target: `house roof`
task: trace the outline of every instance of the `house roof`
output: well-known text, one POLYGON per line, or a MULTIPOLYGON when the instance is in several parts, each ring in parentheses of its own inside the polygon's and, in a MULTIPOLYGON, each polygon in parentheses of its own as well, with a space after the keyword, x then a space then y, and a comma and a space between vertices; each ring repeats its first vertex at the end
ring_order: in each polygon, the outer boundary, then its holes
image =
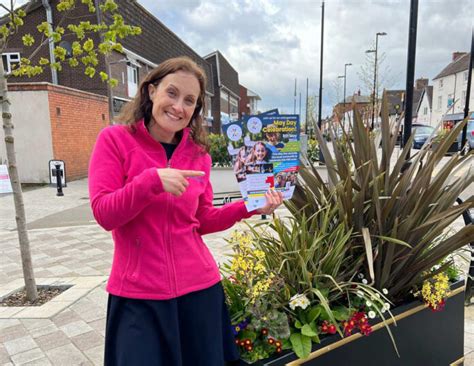
POLYGON ((413 101, 412 105, 416 107, 413 110, 413 117, 416 117, 419 103, 421 102, 422 95, 423 93, 423 89, 419 90, 415 89, 413 91, 413 101))
POLYGON ((417 105, 416 112, 418 113, 420 107, 422 102, 425 97, 426 96, 430 110, 432 107, 432 98, 433 86, 425 86, 427 87, 423 88, 420 99, 417 105))
POLYGON ((231 65, 228 61, 222 54, 220 51, 217 50, 203 57, 206 60, 215 65, 217 73, 217 83, 219 87, 223 87, 235 94, 235 96, 239 98, 239 86, 238 73, 231 65))
POLYGON ((434 80, 450 75, 452 75, 463 71, 468 70, 469 67, 470 53, 463 54, 465 55, 460 56, 449 64, 435 77, 432 79, 434 80))
POLYGON ((355 94, 353 95, 347 96, 345 100, 345 103, 350 103, 355 102, 356 104, 365 103, 369 103, 370 101, 370 97, 368 96, 355 94))
MULTIPOLYGON (((136 25, 141 27, 142 32, 139 36, 127 37, 121 40, 122 45, 127 49, 157 64, 158 64, 170 58, 182 56, 188 56, 205 70, 208 80, 207 87, 207 91, 212 94, 214 93, 212 79, 211 66, 205 60, 158 19, 135 0, 116 0, 119 6, 119 13, 123 16, 126 23, 136 25)), ((105 16, 110 19, 110 12, 105 16)))
POLYGON ((388 111, 389 115, 399 114, 404 108, 405 90, 385 90, 384 93, 387 99, 388 107, 388 111))

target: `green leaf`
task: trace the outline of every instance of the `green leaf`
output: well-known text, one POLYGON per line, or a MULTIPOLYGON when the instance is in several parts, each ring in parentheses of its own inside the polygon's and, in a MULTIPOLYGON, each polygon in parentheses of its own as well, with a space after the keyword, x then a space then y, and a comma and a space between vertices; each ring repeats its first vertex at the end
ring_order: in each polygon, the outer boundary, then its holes
POLYGON ((302 325, 300 321, 298 320, 296 320, 294 326, 296 327, 294 328, 301 329, 302 327, 302 325))
POLYGON ((308 322, 311 323, 316 320, 320 316, 321 312, 321 308, 316 306, 314 307, 312 307, 308 313, 307 318, 308 322))
POLYGON ((301 329, 301 333, 305 336, 312 337, 317 336, 317 333, 313 330, 309 324, 305 324, 301 329))
POLYGON ((35 39, 34 38, 31 34, 27 33, 29 34, 25 34, 22 38, 23 44, 28 47, 31 46, 35 43, 35 39))
POLYGON ((299 333, 295 333, 290 336, 290 341, 292 345, 293 350, 299 358, 307 358, 311 351, 311 340, 310 338, 299 333))
POLYGON ((109 77, 107 73, 101 71, 99 74, 101 79, 103 82, 108 80, 108 76, 109 77))
POLYGON ((83 45, 83 49, 87 52, 89 52, 93 50, 94 48, 94 44, 93 40, 89 38, 89 39, 85 41, 83 45))

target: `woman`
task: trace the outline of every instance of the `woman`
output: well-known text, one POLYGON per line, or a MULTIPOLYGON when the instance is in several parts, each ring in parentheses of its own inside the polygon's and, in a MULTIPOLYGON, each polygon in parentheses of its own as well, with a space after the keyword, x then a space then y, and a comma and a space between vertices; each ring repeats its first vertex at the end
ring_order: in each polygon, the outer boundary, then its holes
POLYGON ((282 196, 275 192, 268 192, 266 206, 256 212, 247 212, 244 202, 237 202, 218 208, 212 206, 213 194, 209 179, 211 162, 202 128, 202 113, 204 109, 206 80, 203 70, 188 58, 176 58, 163 62, 144 79, 134 100, 127 105, 118 120, 126 124, 108 127, 100 133, 91 159, 89 175, 89 187, 92 210, 98 223, 113 234, 115 248, 112 268, 107 287, 109 294, 105 347, 105 365, 212 365, 219 365, 238 357, 232 335, 218 268, 200 235, 227 229, 240 220, 256 214, 270 214, 282 203, 282 196))

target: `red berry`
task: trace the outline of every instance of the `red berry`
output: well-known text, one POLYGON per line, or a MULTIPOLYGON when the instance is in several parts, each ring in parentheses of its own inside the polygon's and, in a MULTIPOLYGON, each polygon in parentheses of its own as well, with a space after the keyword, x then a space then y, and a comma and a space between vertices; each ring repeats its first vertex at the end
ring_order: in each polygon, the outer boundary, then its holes
POLYGON ((277 348, 281 348, 282 345, 280 341, 276 341, 275 344, 275 345, 277 348))
POLYGON ((273 338, 269 338, 268 341, 269 344, 272 345, 276 342, 275 341, 273 338))
POLYGON ((249 352, 250 352, 254 349, 253 348, 251 345, 247 345, 249 346, 246 346, 246 350, 249 352))
POLYGON ((282 347, 281 349, 280 347, 276 349, 277 354, 278 353, 282 352, 282 347))
POLYGON ((235 342, 238 346, 240 344, 240 340, 239 339, 235 339, 235 342))
POLYGON ((261 332, 263 335, 267 335, 268 334, 268 330, 265 328, 264 327, 261 331, 261 332))
POLYGON ((327 333, 328 331, 328 326, 325 324, 323 324, 321 328, 322 332, 327 333))
POLYGON ((336 329, 335 325, 331 324, 329 327, 329 332, 330 334, 334 334, 336 333, 336 329))
POLYGON ((246 339, 245 341, 245 345, 248 345, 246 346, 251 345, 251 343, 250 339, 246 339))
POLYGON ((239 345, 240 343, 240 346, 244 347, 242 346, 245 346, 245 342, 244 341, 240 341, 239 345))

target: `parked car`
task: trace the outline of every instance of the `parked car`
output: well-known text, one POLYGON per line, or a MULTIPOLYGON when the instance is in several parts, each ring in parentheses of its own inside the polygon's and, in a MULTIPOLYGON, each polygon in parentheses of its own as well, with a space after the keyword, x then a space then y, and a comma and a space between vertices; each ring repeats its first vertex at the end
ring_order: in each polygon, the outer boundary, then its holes
POLYGON ((416 149, 421 149, 421 148, 429 137, 433 135, 434 128, 430 126, 421 124, 413 124, 412 126, 412 130, 414 134, 414 143, 413 148, 416 149))

